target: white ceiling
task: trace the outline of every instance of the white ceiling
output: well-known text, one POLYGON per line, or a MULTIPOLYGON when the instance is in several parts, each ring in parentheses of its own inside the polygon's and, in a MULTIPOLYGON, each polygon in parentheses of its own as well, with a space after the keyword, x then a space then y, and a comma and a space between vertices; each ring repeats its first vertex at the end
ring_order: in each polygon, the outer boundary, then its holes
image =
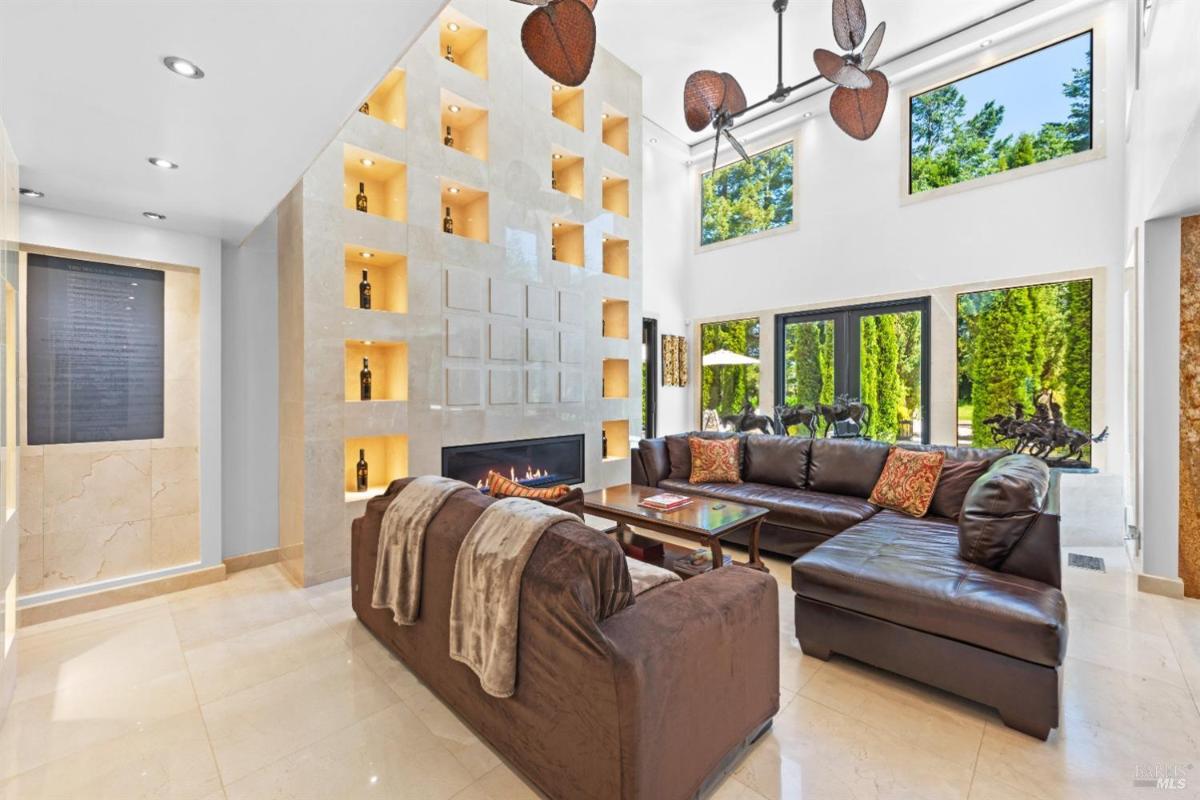
MULTIPOLYGON (((596 11, 600 44, 644 76, 644 115, 690 145, 704 139, 709 132, 693 133, 684 124, 682 94, 687 76, 701 68, 729 72, 739 80, 752 104, 774 91, 777 81, 777 23, 771 0, 599 0, 596 11)), ((865 0, 869 31, 880 21, 887 21, 887 35, 876 62, 884 62, 894 56, 1005 9, 1020 4, 1020 0, 865 0)), ((816 75, 811 53, 818 46, 837 51, 831 27, 831 0, 791 0, 784 22, 784 82, 789 86, 816 75)))
POLYGON ((22 185, 45 192, 45 199, 22 201, 143 224, 146 210, 167 214, 166 227, 241 241, 282 199, 360 101, 442 7, 445 0, 68 0, 1 0, 0 5, 0 113, 20 162, 22 185), (160 62, 168 54, 192 59, 208 74, 202 81, 186 80, 166 70, 160 62), (164 171, 146 163, 151 155, 181 163, 179 170, 164 171))

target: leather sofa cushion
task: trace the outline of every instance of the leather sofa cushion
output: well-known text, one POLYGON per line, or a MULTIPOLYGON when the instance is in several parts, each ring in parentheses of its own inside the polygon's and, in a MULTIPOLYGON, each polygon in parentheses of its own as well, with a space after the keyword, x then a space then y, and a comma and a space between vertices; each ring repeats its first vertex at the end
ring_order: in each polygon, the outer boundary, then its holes
POLYGON ((959 558, 955 524, 928 518, 916 519, 895 512, 883 511, 815 548, 792 564, 793 589, 802 597, 1047 666, 1061 665, 1065 654, 1067 632, 1065 599, 1059 590, 1040 582, 996 572, 959 558))
POLYGON ((848 495, 865 499, 869 497, 882 472, 890 447, 887 443, 861 439, 814 439, 811 446, 808 487, 812 491, 838 495, 848 495))
POLYGON ((961 557, 967 561, 994 569, 999 568, 1041 511, 1045 503, 1049 486, 1049 470, 1044 462, 1031 456, 1021 454, 1005 456, 994 463, 991 468, 976 480, 967 492, 959 518, 958 537, 961 557))
POLYGON ((770 513, 765 520, 774 525, 827 535, 836 534, 872 516, 879 508, 860 498, 825 494, 759 483, 726 484, 714 483, 691 484, 684 480, 668 479, 659 483, 660 488, 687 494, 698 495, 767 508, 770 513))
MULTIPOLYGON (((670 465, 669 477, 673 479, 689 479, 691 472, 691 458, 689 442, 689 437, 696 437, 704 439, 717 439, 738 438, 744 440, 746 435, 732 432, 702 431, 697 432, 669 435, 665 437, 670 465)), ((744 446, 739 455, 739 473, 744 461, 744 446)))
POLYGON ((812 440, 807 438, 779 436, 747 436, 745 443, 745 481, 768 484, 797 489, 807 489, 808 464, 812 440))
POLYGON ((955 461, 947 460, 943 466, 929 510, 930 514, 957 520, 967 492, 975 480, 985 473, 990 463, 986 460, 970 461, 955 461))

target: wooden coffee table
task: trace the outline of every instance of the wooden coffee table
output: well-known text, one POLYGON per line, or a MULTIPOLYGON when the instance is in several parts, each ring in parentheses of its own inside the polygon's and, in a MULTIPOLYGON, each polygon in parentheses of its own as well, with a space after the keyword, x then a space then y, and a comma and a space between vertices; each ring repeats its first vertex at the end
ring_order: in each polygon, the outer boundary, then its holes
MULTIPOLYGON (((643 498, 663 494, 664 490, 638 485, 621 485, 584 494, 584 506, 588 513, 617 522, 616 536, 621 544, 632 536, 629 526, 694 540, 711 548, 714 569, 723 566, 722 538, 736 531, 750 528, 749 562, 735 562, 761 571, 768 571, 759 556, 759 538, 761 525, 768 509, 724 500, 693 495, 691 503, 672 511, 659 511, 638 505, 643 498)), ((660 566, 674 570, 674 562, 690 555, 693 550, 663 541, 664 556, 660 566)))

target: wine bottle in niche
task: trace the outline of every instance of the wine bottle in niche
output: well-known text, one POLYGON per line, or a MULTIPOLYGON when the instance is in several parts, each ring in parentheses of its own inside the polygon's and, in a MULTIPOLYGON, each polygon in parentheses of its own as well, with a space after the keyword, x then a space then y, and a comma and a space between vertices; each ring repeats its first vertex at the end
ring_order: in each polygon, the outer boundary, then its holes
POLYGON ((556 240, 552 238, 552 260, 558 261, 557 249, 557 245, 556 240))
POLYGON ((558 190, 558 184, 557 173, 552 171, 552 189, 558 190))
POLYGON ((608 444, 607 435, 606 431, 602 430, 602 458, 608 458, 608 444))
POLYGON ((356 196, 356 210, 364 213, 368 211, 368 199, 365 190, 365 184, 360 181, 358 192, 356 196))
POLYGON ((368 270, 362 269, 362 279, 359 285, 359 308, 368 310, 371 309, 371 300, 372 288, 369 279, 368 270))
POLYGON ((366 491, 368 487, 368 465, 365 456, 365 449, 359 449, 359 457, 356 466, 356 490, 360 492, 366 491))
POLYGON ((372 400, 372 374, 369 367, 368 358, 364 356, 363 361, 363 367, 360 373, 360 400, 367 401, 372 400))
POLYGON ((452 133, 452 129, 449 125, 446 128, 446 134, 444 138, 444 145, 453 148, 454 146, 454 139, 452 133))
POLYGON ((454 231, 454 226, 450 207, 446 207, 445 214, 443 221, 443 231, 451 235, 454 231))
POLYGON ((358 112, 368 115, 370 114, 370 107, 368 101, 364 101, 364 102, 360 107, 358 112))
POLYGON ((454 55, 452 53, 452 49, 450 45, 447 45, 446 49, 445 60, 452 64, 456 63, 454 55))

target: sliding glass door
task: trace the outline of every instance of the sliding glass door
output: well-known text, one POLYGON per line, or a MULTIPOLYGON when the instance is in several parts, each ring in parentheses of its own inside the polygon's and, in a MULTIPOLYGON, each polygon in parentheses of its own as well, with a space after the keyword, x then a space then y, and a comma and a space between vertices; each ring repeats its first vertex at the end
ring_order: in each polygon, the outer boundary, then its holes
POLYGON ((815 408, 819 405, 830 405, 839 397, 861 400, 871 409, 863 430, 866 436, 885 441, 928 441, 929 423, 929 299, 910 300, 780 315, 776 317, 776 396, 782 405, 815 408))

